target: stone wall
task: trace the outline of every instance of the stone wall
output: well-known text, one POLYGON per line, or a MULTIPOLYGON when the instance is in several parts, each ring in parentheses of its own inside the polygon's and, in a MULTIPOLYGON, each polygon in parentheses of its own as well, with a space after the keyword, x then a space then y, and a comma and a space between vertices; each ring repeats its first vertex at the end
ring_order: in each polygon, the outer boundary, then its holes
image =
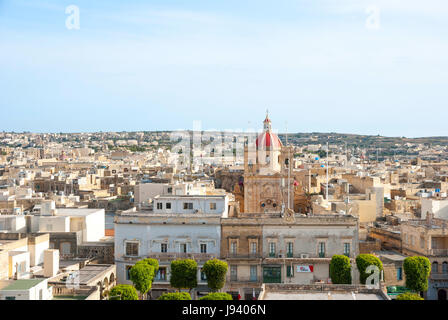
POLYGON ((401 236, 400 232, 395 232, 381 228, 373 227, 369 227, 368 232, 368 239, 377 239, 381 241, 381 245, 382 249, 389 250, 397 250, 401 252, 402 248, 402 243, 401 236))
MULTIPOLYGON (((222 224, 221 229, 221 244, 220 253, 222 257, 226 257, 230 255, 230 241, 237 241, 237 255, 242 256, 249 256, 250 251, 250 247, 249 242, 253 241, 257 241, 257 249, 259 257, 263 251, 262 244, 262 239, 263 235, 262 230, 262 226, 254 224, 252 226, 248 225, 228 225, 222 224)), ((230 221, 226 219, 222 221, 225 222, 230 221)))
POLYGON ((60 256, 63 260, 65 258, 69 259, 75 257, 77 257, 78 253, 78 246, 81 242, 81 231, 76 232, 60 232, 62 233, 54 232, 50 233, 50 248, 58 249, 60 253, 60 256), (63 247, 67 246, 70 245, 70 253, 66 253, 63 251, 63 247))
POLYGON ((383 264, 384 276, 384 280, 386 284, 386 286, 405 286, 405 276, 404 269, 402 269, 402 280, 398 280, 397 277, 397 268, 398 266, 394 263, 385 263, 383 264))
POLYGON ((98 287, 94 286, 83 286, 77 289, 69 287, 62 285, 57 285, 53 284, 53 296, 55 297, 62 296, 81 297, 85 297, 84 301, 85 300, 100 300, 100 292, 98 287))
POLYGON ((375 251, 380 251, 381 249, 381 241, 378 239, 371 239, 373 240, 360 241, 359 244, 359 253, 362 254, 367 254, 371 253, 375 251))
POLYGON ((226 170, 217 170, 214 177, 215 188, 220 189, 224 189, 228 192, 233 192, 234 190, 234 186, 237 185, 242 178, 244 173, 242 169, 241 171, 230 172, 226 170))
POLYGON ((129 199, 126 197, 127 198, 111 200, 106 199, 102 200, 94 200, 89 202, 88 204, 88 208, 97 208, 101 209, 101 208, 108 212, 112 211, 114 212, 118 210, 127 210, 133 207, 133 203, 131 203, 129 199))
POLYGON ((78 256, 84 258, 91 258, 95 259, 96 263, 105 264, 114 264, 114 242, 108 243, 95 243, 82 245, 78 246, 78 256))
POLYGON ((261 294, 260 298, 263 297, 266 292, 274 291, 275 292, 291 292, 291 293, 300 291, 311 292, 350 292, 359 293, 374 294, 378 294, 386 300, 391 300, 384 291, 384 288, 376 289, 370 289, 363 285, 356 285, 334 284, 319 284, 311 285, 289 284, 263 284, 263 291, 261 294))

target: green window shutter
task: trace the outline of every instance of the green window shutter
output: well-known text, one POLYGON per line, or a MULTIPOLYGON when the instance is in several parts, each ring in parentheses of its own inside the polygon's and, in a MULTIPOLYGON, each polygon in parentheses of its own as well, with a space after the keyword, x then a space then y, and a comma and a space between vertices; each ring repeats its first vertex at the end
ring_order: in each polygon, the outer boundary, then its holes
POLYGON ((293 267, 291 266, 287 266, 287 277, 293 277, 293 267))

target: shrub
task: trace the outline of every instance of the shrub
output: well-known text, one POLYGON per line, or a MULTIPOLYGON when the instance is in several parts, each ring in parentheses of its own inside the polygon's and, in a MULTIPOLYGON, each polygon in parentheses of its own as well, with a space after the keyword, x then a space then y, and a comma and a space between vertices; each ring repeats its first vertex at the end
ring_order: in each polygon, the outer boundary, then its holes
POLYGON ((403 293, 397 296, 396 300, 425 300, 417 294, 415 293, 405 292, 407 293, 403 293))
POLYGON ((377 257, 371 254, 361 254, 357 256, 356 261, 357 267, 359 271, 360 275, 360 283, 362 284, 366 284, 366 281, 369 276, 374 272, 372 271, 369 273, 365 272, 370 265, 374 265, 378 267, 379 271, 383 270, 383 265, 380 259, 377 257))
POLYGON ((192 300, 190 294, 186 292, 175 292, 173 293, 166 293, 161 295, 157 300, 192 300))
POLYGON ((183 260, 175 260, 171 262, 171 272, 170 283, 172 287, 180 289, 191 289, 197 286, 197 264, 194 260, 190 259, 183 260))
POLYGON ((152 280, 154 276, 154 268, 148 264, 144 263, 136 263, 130 270, 130 278, 134 285, 137 290, 143 295, 147 293, 151 288, 152 284, 152 280))
POLYGON ((351 284, 352 280, 351 275, 351 265, 350 260, 347 256, 343 255, 334 255, 331 260, 330 265, 330 276, 333 284, 351 284))
POLYGON ((208 287, 214 291, 219 290, 224 287, 226 278, 226 274, 228 269, 228 264, 225 262, 218 259, 207 260, 202 269, 205 274, 207 279, 208 287))
POLYGON ((199 300, 233 300, 231 295, 227 293, 223 293, 215 292, 214 293, 210 293, 207 295, 200 298, 199 300))
POLYGON ((431 264, 428 258, 420 256, 415 256, 411 257, 407 257, 404 261, 403 266, 406 278, 406 287, 414 291, 418 292, 423 291, 427 291, 428 287, 428 280, 431 270, 431 264))
POLYGON ((110 290, 109 295, 109 300, 138 300, 138 294, 136 288, 131 285, 122 284, 114 287, 110 290))

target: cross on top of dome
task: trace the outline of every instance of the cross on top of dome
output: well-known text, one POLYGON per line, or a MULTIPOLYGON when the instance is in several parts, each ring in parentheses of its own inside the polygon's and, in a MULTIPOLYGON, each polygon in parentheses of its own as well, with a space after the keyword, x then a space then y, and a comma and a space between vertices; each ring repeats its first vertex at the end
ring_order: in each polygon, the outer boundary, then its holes
POLYGON ((266 117, 263 123, 264 123, 264 131, 269 132, 267 131, 271 131, 271 120, 269 119, 268 110, 266 110, 266 117))
POLYGON ((282 144, 282 143, 276 134, 272 132, 271 125, 271 120, 270 120, 268 115, 268 111, 267 110, 265 120, 263 121, 264 127, 264 131, 260 134, 256 140, 256 145, 257 149, 260 148, 265 148, 263 149, 270 148, 277 149, 281 148, 282 144))

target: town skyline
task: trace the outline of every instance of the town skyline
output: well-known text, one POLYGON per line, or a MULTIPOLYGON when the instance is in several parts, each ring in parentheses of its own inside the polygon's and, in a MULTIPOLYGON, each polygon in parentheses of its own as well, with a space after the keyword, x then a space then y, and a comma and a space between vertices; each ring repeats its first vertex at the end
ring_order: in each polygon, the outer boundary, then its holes
MULTIPOLYGON (((13 300, 100 301, 117 300, 139 301, 144 308, 152 299, 150 313, 161 311, 165 318, 205 316, 211 317, 279 316, 279 311, 304 310, 306 301, 356 301, 428 300, 448 301, 448 91, 446 87, 448 71, 448 0, 227 0, 125 0, 0 0, 0 299, 18 315, 13 300), (203 300, 224 300, 225 306, 200 306, 203 300), (168 306, 155 300, 184 300, 168 306)), ((96 308, 100 317, 116 317, 113 301, 105 308, 96 308)), ((309 310, 318 315, 325 308, 334 316, 335 310, 314 305, 309 310)), ((40 313, 38 308, 30 307, 33 316, 40 313)))
MULTIPOLYGON (((3 130, 2 133, 29 134, 89 134, 112 133, 126 133, 147 132, 151 133, 164 132, 174 132, 179 131, 192 132, 197 130, 186 129, 168 130, 129 130, 87 131, 26 131, 7 131, 3 130)), ((408 139, 435 138, 448 138, 448 135, 434 136, 399 136, 388 136, 382 135, 343 132, 323 132, 318 131, 308 132, 286 132, 276 131, 280 135, 291 135, 310 134, 329 135, 334 134, 339 135, 362 136, 374 137, 395 138, 399 139, 402 138, 408 139)), ((226 129, 207 129, 199 130, 199 132, 227 132, 235 134, 244 134, 250 132, 260 132, 263 130, 261 128, 251 131, 229 131, 226 129)))

